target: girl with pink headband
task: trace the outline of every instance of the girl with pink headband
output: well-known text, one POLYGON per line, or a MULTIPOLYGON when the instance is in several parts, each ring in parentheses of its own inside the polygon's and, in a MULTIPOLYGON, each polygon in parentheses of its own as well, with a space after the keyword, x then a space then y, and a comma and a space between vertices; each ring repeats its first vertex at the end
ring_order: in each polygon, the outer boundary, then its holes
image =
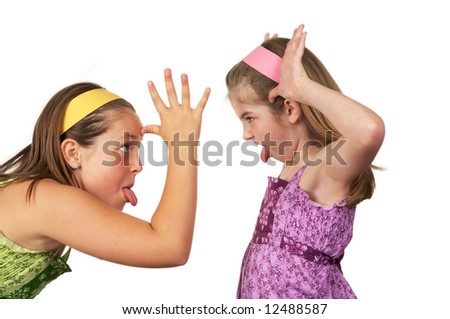
POLYGON ((270 177, 252 238, 243 258, 237 298, 290 298, 294 299, 345 298, 357 298, 344 276, 340 264, 346 248, 352 238, 353 224, 357 204, 371 197, 375 186, 372 163, 383 142, 385 132, 383 120, 374 112, 362 104, 343 95, 336 83, 319 59, 305 47, 306 33, 302 24, 294 31, 292 39, 267 36, 263 43, 229 71, 226 78, 230 101, 243 126, 243 138, 262 145, 261 160, 265 162, 271 158, 285 163, 279 177, 270 177))
POLYGON ((164 73, 169 106, 165 105, 152 82, 148 83, 149 92, 160 116, 161 124, 143 127, 132 105, 118 96, 93 83, 79 83, 71 85, 57 92, 46 105, 36 124, 31 144, 9 160, 0 165, 0 298, 34 298, 49 283, 61 275, 71 270, 67 263, 69 249, 63 254, 66 246, 104 260, 137 267, 168 267, 182 265, 187 262, 191 248, 197 200, 197 164, 190 160, 197 152, 196 146, 180 147, 173 143, 175 137, 179 141, 198 141, 203 111, 208 99, 210 90, 206 89, 196 108, 191 108, 187 75, 181 75, 182 89, 181 102, 179 102, 172 78, 171 72, 168 68, 164 73), (136 177, 142 170, 138 152, 140 142, 146 133, 153 133, 161 136, 168 146, 168 159, 167 176, 163 193, 158 207, 149 220, 142 220, 122 212, 126 203, 137 205, 137 199, 132 189, 136 177), (108 145, 108 152, 104 151, 104 145, 108 145), (112 163, 111 153, 116 154, 112 163))

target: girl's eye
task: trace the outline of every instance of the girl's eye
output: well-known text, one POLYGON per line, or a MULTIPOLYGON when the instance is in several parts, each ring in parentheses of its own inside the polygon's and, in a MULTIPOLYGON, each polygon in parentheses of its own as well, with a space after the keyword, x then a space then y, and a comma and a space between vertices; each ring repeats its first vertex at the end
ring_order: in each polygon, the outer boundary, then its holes
POLYGON ((127 144, 123 145, 120 147, 120 149, 121 151, 125 153, 128 153, 130 150, 130 146, 127 144))
POLYGON ((247 117, 244 119, 246 119, 248 123, 252 123, 254 120, 254 118, 252 117, 247 117))

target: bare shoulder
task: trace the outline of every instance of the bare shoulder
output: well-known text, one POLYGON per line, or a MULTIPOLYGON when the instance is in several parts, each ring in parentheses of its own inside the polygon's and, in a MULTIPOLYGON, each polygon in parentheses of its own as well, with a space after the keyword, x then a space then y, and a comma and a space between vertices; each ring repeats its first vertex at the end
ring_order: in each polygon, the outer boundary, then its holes
POLYGON ((104 260, 131 265, 148 265, 157 260, 152 253, 153 247, 151 246, 155 240, 149 222, 142 220, 111 207, 84 190, 74 187, 60 184, 50 180, 43 180, 36 187, 33 197, 33 204, 35 208, 35 231, 42 235, 55 240, 62 244, 69 246, 79 251, 104 260))
POLYGON ((341 180, 335 178, 333 175, 329 174, 330 170, 329 166, 334 165, 329 157, 328 150, 327 148, 323 148, 317 154, 313 160, 309 162, 299 182, 299 187, 309 195, 311 200, 312 200, 323 205, 331 205, 340 201, 348 195, 348 185, 341 180))
POLYGON ((33 192, 32 201, 37 205, 45 205, 49 203, 54 204, 58 204, 59 202, 66 201, 68 205, 72 203, 70 202, 77 199, 81 200, 89 194, 82 190, 70 185, 65 185, 51 179, 43 179, 38 181, 33 192))
POLYGON ((77 225, 73 221, 77 216, 88 223, 90 217, 95 218, 95 213, 110 213, 116 211, 105 205, 90 194, 75 187, 59 183, 51 179, 37 180, 29 198, 28 195, 32 181, 15 182, 2 189, 0 196, 0 229, 9 239, 26 248, 38 250, 50 250, 66 244, 63 236, 58 236, 62 232, 68 232, 74 236, 79 232, 71 225, 77 225))
MULTIPOLYGON (((21 191, 21 195, 24 199, 20 210, 16 210, 10 219, 7 229, 16 231, 14 239, 25 247, 35 249, 39 245, 43 245, 44 249, 49 250, 52 245, 65 245, 92 256, 117 263, 142 267, 158 267, 172 265, 178 261, 177 251, 178 247, 173 246, 173 238, 163 237, 155 232, 150 222, 140 219, 108 206, 91 194, 81 189, 45 179, 38 182, 29 201, 24 200, 28 184, 14 185, 15 193, 21 191), (20 225, 20 231, 17 229, 16 225, 20 225)), ((4 226, 0 215, 0 230, 4 226)), ((9 191, 14 191, 12 187, 9 191)))
POLYGON ((61 222, 72 219, 76 216, 83 218, 93 217, 97 214, 101 214, 122 213, 108 206, 96 198, 91 194, 83 190, 73 186, 62 184, 50 179, 43 179, 37 183, 31 198, 30 203, 34 210, 37 218, 50 219, 47 221, 51 224, 56 219, 60 219, 61 222))
MULTIPOLYGON (((40 233, 38 221, 41 214, 39 214, 39 208, 36 204, 34 191, 31 198, 28 198, 28 194, 32 181, 25 181, 15 182, 1 189, 0 196, 0 231, 9 239, 23 247, 34 250, 52 250, 61 246, 61 243, 40 233)), ((34 190, 43 185, 58 189, 58 185, 63 186, 52 180, 39 180, 34 190)))

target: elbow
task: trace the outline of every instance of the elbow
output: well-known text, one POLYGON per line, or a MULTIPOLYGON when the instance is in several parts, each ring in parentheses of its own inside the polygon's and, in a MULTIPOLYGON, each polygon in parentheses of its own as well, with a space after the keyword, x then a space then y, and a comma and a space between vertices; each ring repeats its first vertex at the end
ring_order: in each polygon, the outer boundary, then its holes
POLYGON ((190 253, 190 249, 186 250, 182 249, 184 250, 180 250, 173 254, 172 258, 171 259, 171 267, 177 267, 181 266, 186 265, 189 260, 190 253))
POLYGON ((360 136, 362 144, 366 147, 377 151, 381 146, 384 140, 385 134, 385 128, 384 121, 380 117, 376 116, 376 117, 365 123, 364 127, 362 127, 362 133, 360 136))
POLYGON ((178 253, 165 251, 165 252, 161 254, 156 259, 153 255, 149 260, 140 260, 135 264, 133 263, 132 265, 145 268, 173 268, 182 266, 186 265, 189 259, 189 253, 178 253))
POLYGON ((172 255, 161 256, 155 259, 154 257, 149 260, 142 260, 142 259, 135 263, 127 264, 133 266, 145 268, 173 268, 182 266, 186 265, 189 259, 189 255, 187 254, 185 255, 176 255, 172 256, 172 255))
POLYGON ((186 265, 189 259, 189 254, 188 254, 184 256, 180 256, 174 260, 173 267, 177 267, 186 265))
POLYGON ((189 245, 189 247, 177 245, 177 246, 169 248, 167 251, 168 255, 167 256, 166 266, 169 267, 177 267, 185 265, 189 260, 191 247, 189 245))

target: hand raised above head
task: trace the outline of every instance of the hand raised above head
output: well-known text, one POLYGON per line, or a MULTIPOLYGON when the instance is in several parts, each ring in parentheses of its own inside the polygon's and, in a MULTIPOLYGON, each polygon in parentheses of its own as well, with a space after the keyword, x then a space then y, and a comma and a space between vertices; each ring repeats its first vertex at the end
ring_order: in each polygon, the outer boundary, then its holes
POLYGON ((164 72, 165 80, 165 85, 169 103, 168 107, 161 98, 153 82, 149 80, 148 85, 150 95, 160 117, 161 125, 152 125, 144 126, 141 131, 143 134, 147 133, 151 133, 159 135, 166 141, 173 140, 175 134, 179 134, 179 140, 187 140, 189 135, 192 134, 197 142, 200 134, 202 115, 210 94, 210 89, 206 88, 203 95, 198 103, 196 108, 191 108, 189 83, 187 74, 181 74, 182 91, 181 94, 181 103, 178 102, 177 93, 174 86, 171 70, 167 68, 164 72))
POLYGON ((291 39, 288 43, 282 60, 281 67, 280 83, 270 92, 268 97, 270 102, 274 101, 276 97, 281 96, 285 98, 293 98, 299 94, 304 82, 308 77, 304 68, 301 62, 305 48, 305 43, 307 34, 304 30, 304 26, 303 24, 296 28, 291 39))
POLYGON ((278 33, 274 33, 271 37, 269 32, 268 31, 266 34, 265 32, 264 41, 266 41, 272 39, 278 38, 278 33))

